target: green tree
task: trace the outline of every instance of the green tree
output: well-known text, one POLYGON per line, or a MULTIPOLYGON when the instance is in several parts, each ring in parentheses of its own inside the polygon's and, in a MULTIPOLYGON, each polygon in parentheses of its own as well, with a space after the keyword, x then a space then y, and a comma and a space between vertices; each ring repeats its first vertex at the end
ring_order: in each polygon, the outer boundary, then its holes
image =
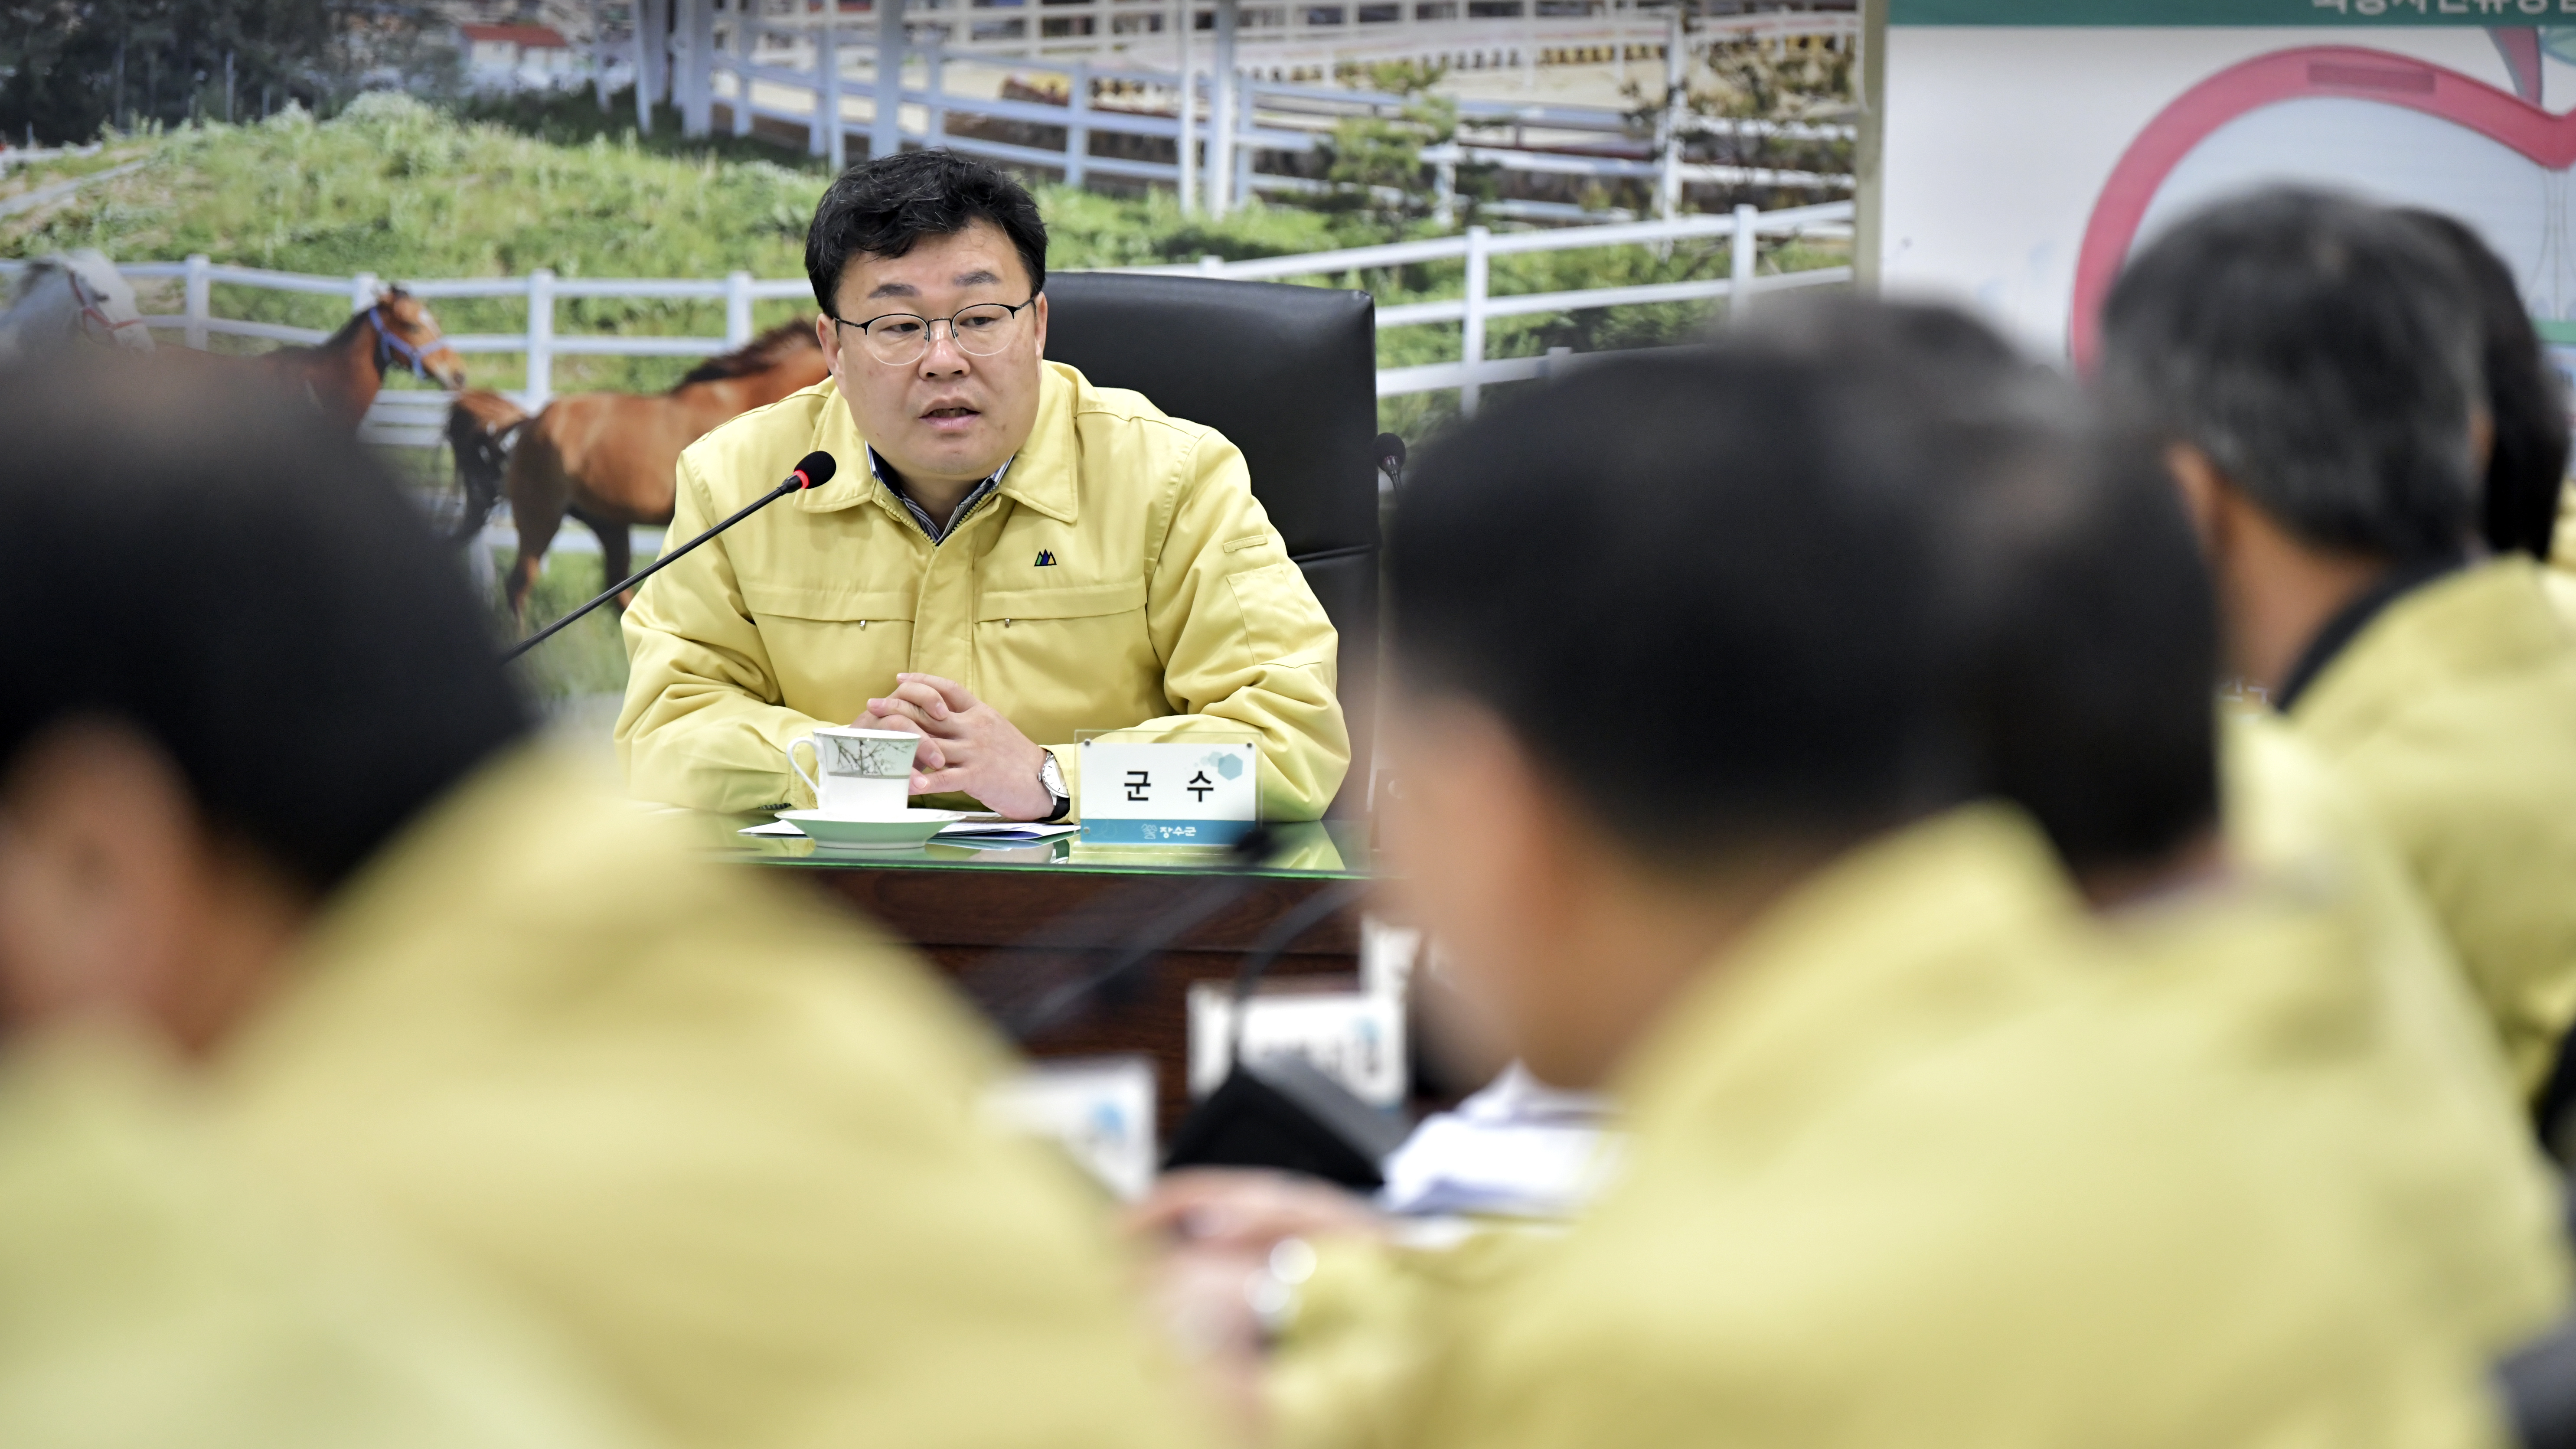
POLYGON ((202 120, 253 119, 293 102, 329 115, 364 83, 409 83, 429 77, 453 64, 448 52, 432 40, 436 26, 426 7, 403 0, 0 0, 0 134, 52 144, 83 141, 111 128, 130 131, 202 120))
MULTIPOLYGON (((1685 76, 1685 108, 1692 117, 1728 122, 1771 123, 1767 125, 1710 127, 1685 134, 1686 154, 1692 162, 1792 171, 1847 174, 1853 165, 1852 142, 1798 131, 1850 120, 1858 113, 1854 49, 1843 43, 1790 42, 1775 38, 1715 41, 1700 52, 1685 76)), ((1645 138, 1657 134, 1664 98, 1659 76, 1649 80, 1631 79, 1625 88, 1632 134, 1645 138)), ((1741 187, 1731 199, 1769 205, 1812 198, 1741 187)))
POLYGON ((1430 213, 1436 201, 1422 153, 1425 148, 1455 140, 1459 118, 1455 100, 1431 93, 1446 71, 1441 67, 1408 60, 1361 67, 1344 67, 1342 78, 1368 88, 1404 97, 1399 113, 1391 118, 1376 114, 1342 118, 1323 148, 1327 178, 1335 187, 1328 202, 1330 209, 1360 218, 1373 229, 1394 237, 1430 213))

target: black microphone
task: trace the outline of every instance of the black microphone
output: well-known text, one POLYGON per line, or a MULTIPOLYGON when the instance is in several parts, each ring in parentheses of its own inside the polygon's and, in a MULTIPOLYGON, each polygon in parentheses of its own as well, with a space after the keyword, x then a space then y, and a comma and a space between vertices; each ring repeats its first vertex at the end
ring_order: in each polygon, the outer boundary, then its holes
POLYGON ((1344 881, 1321 889, 1279 919, 1244 958, 1235 980, 1227 1076, 1173 1131, 1163 1165, 1166 1170, 1196 1166, 1264 1168, 1306 1174, 1361 1192, 1383 1186, 1383 1165, 1409 1134, 1409 1123, 1372 1106, 1294 1052, 1255 1062, 1243 1059, 1243 1034, 1259 982, 1271 963, 1306 932, 1358 901, 1370 886, 1368 881, 1344 881))
POLYGON ((1375 444, 1376 461, 1379 471, 1385 475, 1391 486, 1400 491, 1407 458, 1407 448, 1402 436, 1391 432, 1379 434, 1375 444))
MULTIPOLYGON (((1233 983, 1233 1035, 1227 1049, 1229 1071, 1222 1085, 1177 1125, 1163 1167, 1209 1166, 1260 1167, 1303 1173, 1361 1191, 1382 1185, 1381 1165, 1410 1131, 1405 1122, 1365 1103, 1298 1055, 1246 1063, 1241 1050, 1243 1026, 1260 981, 1272 963, 1310 929, 1358 902, 1371 883, 1360 879, 1326 885, 1280 918, 1249 950, 1233 983)), ((1128 897, 1104 898, 1069 928, 1055 922, 1021 939, 1015 949, 966 974, 961 984, 1015 1040, 1027 1041, 1140 984, 1161 956, 1190 931, 1243 899, 1261 879, 1253 873, 1276 843, 1258 829, 1234 847, 1215 873, 1199 881, 1159 915, 1129 932, 1118 929, 1128 897), (1003 988, 1008 958, 1059 943, 1090 950, 1117 949, 1105 966, 1042 986, 1034 1001, 1009 1002, 1003 988)))
POLYGON ((837 471, 837 462, 829 452, 818 450, 807 454, 788 477, 770 492, 757 499, 677 549, 665 553, 651 563, 507 651, 501 658, 504 663, 521 655, 585 615, 779 498, 828 483, 837 471))

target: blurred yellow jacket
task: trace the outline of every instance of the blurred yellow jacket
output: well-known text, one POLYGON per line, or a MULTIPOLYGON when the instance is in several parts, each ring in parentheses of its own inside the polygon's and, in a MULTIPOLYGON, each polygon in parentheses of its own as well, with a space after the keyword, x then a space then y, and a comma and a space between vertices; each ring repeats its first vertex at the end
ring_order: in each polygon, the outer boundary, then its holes
POLYGON ((180 1073, 156 1051, 121 1033, 92 1027, 12 1038, 0 1059, 0 1441, 17 1449, 187 1445, 194 1449, 624 1449, 649 1443, 539 1335, 404 1259, 399 1250, 279 1197, 220 1149, 180 1073))
POLYGON ((2286 1149, 2304 1156, 2314 1183, 2342 1183, 2375 1267, 2392 1273, 2420 1323, 2479 1357, 2497 1357, 2551 1325, 2567 1307, 2571 1278, 2559 1195, 2483 1015, 2427 909, 2353 794, 2277 714, 2230 710, 2222 726, 2231 871, 2101 916, 2111 960, 2098 974, 2111 1010, 2179 1032, 2187 1055, 2241 1097, 2236 1112, 2277 1114, 2286 1149))
POLYGON ((2576 646, 2528 559, 2490 561, 2422 586, 2393 602, 2328 663, 2288 712, 2299 732, 2355 789, 2407 867, 2468 975, 2523 1096, 2539 1093, 2576 1011, 2576 646))
POLYGON ((789 767, 783 746, 820 725, 848 725, 905 670, 953 678, 1055 754, 1079 805, 1077 731, 1149 726, 1162 738, 1217 731, 1258 735, 1260 802, 1266 819, 1316 819, 1342 782, 1352 751, 1336 692, 1337 635, 1251 490, 1242 453, 1214 430, 1165 416, 1138 392, 1094 387, 1069 365, 1046 363, 1034 430, 996 491, 936 546, 870 469, 866 445, 831 379, 726 424, 682 453, 670 539, 687 539, 775 486, 809 450, 828 450, 839 464, 835 481, 772 506, 649 581, 624 619, 631 674, 615 736, 633 793, 702 810, 742 810, 812 798, 789 767))
POLYGON ((2347 1184, 2314 1182, 2280 1147, 2278 1116, 2234 1114, 2242 1094, 2174 1050, 2170 1032, 2131 1029, 2087 979, 2095 937, 2037 834, 2004 811, 1973 809, 1859 849, 1775 909, 1675 1005, 1621 1077, 1631 1128, 1621 1177, 1562 1239, 1451 1259, 1397 1306, 1411 1309, 1410 1354, 1341 1369, 1321 1394, 1300 1362, 1301 1309, 1272 1395, 1287 1445, 1526 1446, 2062 1446, 2481 1445, 2502 1438, 2477 1365, 2415 1322, 2333 1200, 2347 1184))
POLYGON ((558 764, 532 752, 491 766, 406 830, 329 903, 282 996, 220 1061, 220 1105, 231 1132, 281 1180, 368 1213, 482 1276, 569 1343, 673 1445, 720 1449, 808 1446, 1169 1446, 1195 1433, 1140 1325, 1129 1322, 1107 1215, 1066 1163, 988 1123, 981 1089, 1000 1057, 952 996, 906 954, 825 909, 807 887, 697 858, 669 819, 568 780, 558 764))

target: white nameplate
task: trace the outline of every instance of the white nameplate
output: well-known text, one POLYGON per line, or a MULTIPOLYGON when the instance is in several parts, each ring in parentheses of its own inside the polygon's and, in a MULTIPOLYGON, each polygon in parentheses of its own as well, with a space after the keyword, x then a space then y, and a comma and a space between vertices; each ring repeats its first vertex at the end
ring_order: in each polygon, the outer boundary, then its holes
MULTIPOLYGON (((1285 1055, 1297 1055, 1371 1105, 1392 1106, 1403 1101, 1408 1083, 1402 1002, 1392 997, 1353 993, 1257 993, 1251 1001, 1240 1047, 1245 1060, 1256 1062, 1285 1055)), ((1234 1021, 1233 987, 1229 982, 1194 983, 1189 992, 1189 1086, 1193 1096, 1204 1097, 1222 1083, 1228 1068, 1234 1021)))
POLYGON ((1140 1200, 1151 1185, 1157 1162, 1154 1064, 1139 1056, 1034 1063, 1018 1075, 994 1085, 987 1098, 988 1110, 1009 1127, 1056 1144, 1113 1193, 1127 1201, 1140 1200))
POLYGON ((1251 833, 1257 819, 1256 746, 1247 742, 1120 743, 1094 740, 1081 742, 1080 806, 1085 843, 1176 845, 1229 845, 1251 833))

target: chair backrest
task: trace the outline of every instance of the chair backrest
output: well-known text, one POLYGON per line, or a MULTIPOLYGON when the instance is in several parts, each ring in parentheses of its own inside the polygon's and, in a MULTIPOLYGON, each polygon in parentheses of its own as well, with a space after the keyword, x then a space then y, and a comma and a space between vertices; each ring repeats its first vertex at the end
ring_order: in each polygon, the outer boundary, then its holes
POLYGON ((1356 814, 1365 806, 1371 763, 1370 724, 1379 680, 1379 508, 1374 451, 1376 435, 1374 301, 1366 292, 1173 276, 1075 272, 1050 274, 1048 357, 1079 368, 1094 384, 1139 390, 1167 414, 1214 427, 1244 451, 1254 491, 1339 632, 1339 689, 1353 736, 1353 766, 1332 813, 1356 814))

